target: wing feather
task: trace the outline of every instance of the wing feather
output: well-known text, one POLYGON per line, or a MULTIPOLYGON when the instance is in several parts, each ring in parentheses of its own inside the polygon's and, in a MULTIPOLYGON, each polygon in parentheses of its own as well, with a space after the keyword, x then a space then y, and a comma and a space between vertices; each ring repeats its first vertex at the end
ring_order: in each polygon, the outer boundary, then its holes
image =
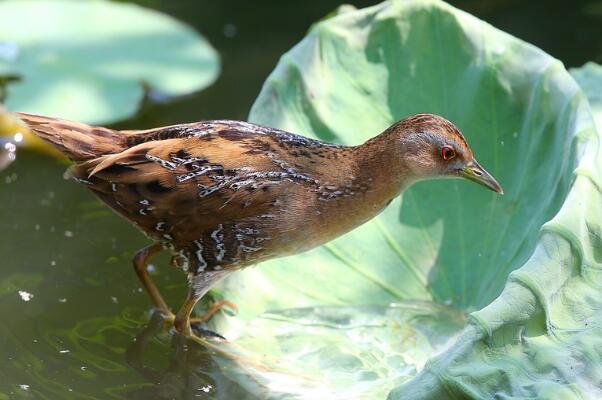
POLYGON ((216 136, 185 137, 141 143, 118 153, 75 165, 70 172, 76 179, 87 180, 91 183, 88 187, 113 209, 135 223, 138 227, 155 240, 163 240, 176 249, 186 249, 189 255, 194 253, 194 243, 205 243, 202 250, 203 260, 212 264, 241 262, 253 255, 255 261, 259 254, 251 254, 267 247, 256 244, 266 240, 266 235, 260 236, 262 232, 270 231, 274 213, 298 186, 312 184, 313 178, 297 172, 274 151, 247 153, 259 144, 245 140, 234 141, 216 136), (220 231, 221 242, 216 242, 216 231, 220 231), (229 243, 228 249, 224 249, 223 243, 229 243))

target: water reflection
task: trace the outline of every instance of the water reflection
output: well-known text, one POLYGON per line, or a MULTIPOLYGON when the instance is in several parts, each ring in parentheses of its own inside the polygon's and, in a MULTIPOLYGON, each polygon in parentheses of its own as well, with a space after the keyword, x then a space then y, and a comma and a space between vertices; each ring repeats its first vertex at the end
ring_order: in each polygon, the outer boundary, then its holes
POLYGON ((22 143, 23 139, 22 133, 18 132, 13 135, 7 138, 0 137, 0 171, 8 167, 12 162, 16 160, 16 155, 17 147, 22 143))
MULTIPOLYGON (((16 158, 16 154, 17 148, 23 144, 24 136, 21 131, 27 131, 27 128, 20 124, 17 119, 10 114, 6 112, 1 103, 2 99, 2 82, 0 82, 0 172, 9 166, 16 158)), ((0 59, 2 55, 2 43, 0 43, 0 59)))
POLYGON ((180 399, 204 398, 221 399, 253 399, 258 398, 224 373, 215 358, 222 358, 225 362, 227 358, 214 350, 175 334, 171 337, 170 353, 161 364, 149 357, 165 344, 156 342, 157 335, 165 331, 164 318, 158 313, 154 313, 148 326, 139 333, 128 347, 125 356, 127 364, 147 380, 151 384, 127 392, 127 399, 180 399))

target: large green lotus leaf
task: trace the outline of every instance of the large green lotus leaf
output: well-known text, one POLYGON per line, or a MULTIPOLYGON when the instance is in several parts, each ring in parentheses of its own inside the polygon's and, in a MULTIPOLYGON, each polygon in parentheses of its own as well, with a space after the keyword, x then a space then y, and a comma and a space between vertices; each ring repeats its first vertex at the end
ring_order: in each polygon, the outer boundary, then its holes
POLYGON ((589 62, 580 68, 575 68, 570 71, 588 97, 591 109, 592 109, 598 130, 602 129, 602 66, 593 62, 589 62))
MULTIPOLYGON (((570 71, 586 94, 598 128, 597 132, 592 129, 585 112, 578 116, 583 121, 577 142, 579 158, 570 191, 559 213, 542 227, 539 240, 532 256, 521 268, 512 273, 501 295, 488 306, 470 316, 471 322, 458 338, 454 349, 429 361, 422 373, 405 385, 400 386, 390 395, 390 399, 430 399, 439 396, 457 398, 492 398, 494 392, 501 398, 565 399, 602 399, 602 296, 600 292, 602 285, 602 213, 600 139, 602 135, 602 99, 599 92, 602 87, 602 67, 589 62, 584 67, 570 71)), ((580 93, 577 97, 580 108, 584 103, 580 93)))
MULTIPOLYGON (((440 1, 389 1, 367 9, 344 12, 316 24, 304 40, 284 55, 266 82, 250 113, 250 120, 337 143, 360 144, 396 121, 416 112, 438 113, 454 122, 463 131, 480 162, 497 177, 507 193, 502 197, 464 181, 432 181, 415 184, 373 221, 322 247, 294 257, 272 261, 234 275, 221 285, 222 294, 242 306, 238 317, 216 322, 217 329, 232 337, 245 367, 277 397, 285 393, 302 398, 382 398, 394 388, 390 398, 494 398, 587 398, 595 397, 601 382, 600 277, 602 202, 599 196, 598 139, 586 97, 561 63, 540 50, 440 1), (250 360, 261 360, 255 368, 250 360)), ((374 171, 376 179, 388 171, 374 171)))
POLYGON ((146 84, 158 94, 169 97, 187 94, 206 87, 215 80, 219 72, 219 59, 217 53, 203 37, 188 26, 166 15, 136 5, 97 0, 85 1, 53 0, 10 0, 0 2, 0 75, 18 75, 21 79, 7 85, 7 109, 55 116, 92 123, 109 123, 130 117, 137 111, 143 97, 146 84))

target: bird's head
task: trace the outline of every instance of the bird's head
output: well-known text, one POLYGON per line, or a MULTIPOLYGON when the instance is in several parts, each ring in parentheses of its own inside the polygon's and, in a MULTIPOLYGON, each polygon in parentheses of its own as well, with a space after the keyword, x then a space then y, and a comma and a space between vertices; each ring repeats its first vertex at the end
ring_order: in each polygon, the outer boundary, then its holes
POLYGON ((496 180, 477 162, 467 142, 461 132, 449 121, 439 116, 431 114, 418 114, 409 117, 391 126, 387 131, 401 147, 402 163, 417 179, 440 177, 438 178, 464 178, 482 185, 498 193, 503 194, 503 190, 496 180))

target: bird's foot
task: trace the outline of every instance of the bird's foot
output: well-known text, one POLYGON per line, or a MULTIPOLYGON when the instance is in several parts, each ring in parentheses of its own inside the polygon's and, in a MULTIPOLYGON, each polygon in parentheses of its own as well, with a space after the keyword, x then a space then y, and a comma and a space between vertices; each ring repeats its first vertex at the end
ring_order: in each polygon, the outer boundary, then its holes
POLYGON ((175 316, 171 311, 160 310, 156 310, 156 314, 157 312, 163 319, 163 329, 168 330, 172 327, 174 326, 175 316))
POLYGON ((203 316, 199 317, 195 317, 191 318, 191 324, 208 322, 215 314, 223 308, 227 307, 235 313, 238 313, 238 307, 233 303, 227 300, 219 300, 211 305, 207 310, 203 316))
POLYGON ((220 334, 209 329, 203 327, 198 323, 192 323, 189 321, 179 321, 175 320, 173 325, 176 333, 184 337, 205 345, 208 343, 208 339, 219 339, 224 341, 228 341, 225 337, 220 334))
POLYGON ((193 332, 197 334, 202 338, 218 338, 223 340, 227 340, 225 337, 218 333, 203 327, 202 324, 207 322, 219 311, 223 308, 226 307, 234 311, 234 312, 238 312, 237 306, 231 302, 227 300, 221 300, 211 305, 204 314, 200 317, 196 317, 190 318, 189 323, 191 328, 193 332))
POLYGON ((233 303, 227 300, 221 300, 212 304, 201 317, 188 318, 187 321, 183 318, 179 321, 176 315, 167 309, 157 309, 157 311, 163 318, 164 328, 169 329, 174 326, 176 332, 187 338, 198 339, 199 342, 205 342, 205 339, 216 338, 226 340, 226 338, 218 333, 215 332, 201 326, 201 324, 208 322, 217 312, 226 307, 235 312, 239 312, 237 306, 233 303))
POLYGON ((172 313, 160 313, 163 319, 163 323, 164 329, 174 328, 176 332, 186 337, 193 337, 198 335, 199 339, 212 339, 217 338, 223 340, 227 340, 225 337, 218 333, 206 328, 202 327, 202 324, 208 321, 219 309, 219 306, 214 309, 210 309, 206 314, 201 317, 197 317, 189 319, 188 327, 184 326, 186 324, 180 323, 179 326, 176 322, 176 316, 172 313))

